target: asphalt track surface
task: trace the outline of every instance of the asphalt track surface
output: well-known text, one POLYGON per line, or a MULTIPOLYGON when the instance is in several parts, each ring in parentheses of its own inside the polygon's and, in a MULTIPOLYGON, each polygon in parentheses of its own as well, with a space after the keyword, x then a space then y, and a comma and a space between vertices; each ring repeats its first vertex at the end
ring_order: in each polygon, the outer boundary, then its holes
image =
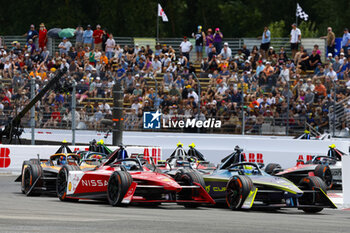
POLYGON ((201 207, 197 209, 186 209, 175 204, 164 204, 159 207, 143 207, 139 206, 117 207, 112 207, 105 203, 90 201, 80 201, 76 203, 68 203, 62 202, 56 197, 51 196, 27 197, 21 193, 19 183, 14 183, 15 176, 0 175, 0 232, 63 232, 67 233, 74 232, 177 232, 237 232, 241 233, 250 232, 350 232, 350 211, 340 210, 324 210, 318 214, 306 214, 299 210, 290 209, 266 212, 260 211, 234 211, 224 208, 201 207))

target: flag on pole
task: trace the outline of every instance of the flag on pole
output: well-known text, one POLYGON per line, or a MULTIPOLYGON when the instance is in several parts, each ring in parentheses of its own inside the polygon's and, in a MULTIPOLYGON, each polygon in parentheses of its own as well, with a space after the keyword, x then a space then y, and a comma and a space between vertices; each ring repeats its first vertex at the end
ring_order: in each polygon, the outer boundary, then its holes
POLYGON ((163 21, 164 22, 168 22, 168 19, 165 13, 160 4, 158 4, 158 16, 161 16, 163 21))
POLYGON ((297 4, 296 16, 299 17, 304 20, 307 21, 309 16, 304 12, 298 3, 297 4))

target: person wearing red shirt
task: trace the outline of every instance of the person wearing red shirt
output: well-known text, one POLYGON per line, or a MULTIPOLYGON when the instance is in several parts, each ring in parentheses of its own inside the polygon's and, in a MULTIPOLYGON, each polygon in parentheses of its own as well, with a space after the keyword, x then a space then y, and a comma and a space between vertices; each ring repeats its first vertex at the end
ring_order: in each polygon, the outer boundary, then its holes
POLYGON ((53 112, 52 112, 49 120, 44 124, 44 128, 50 127, 54 126, 52 127, 57 127, 57 126, 61 121, 61 114, 58 109, 58 107, 59 106, 55 105, 53 112))
POLYGON ((102 37, 104 33, 103 34, 103 30, 101 30, 101 26, 99 25, 96 26, 96 31, 95 29, 93 33, 94 43, 95 49, 98 49, 100 52, 102 49, 102 37))
POLYGON ((41 23, 40 25, 39 34, 39 49, 40 47, 42 51, 43 50, 47 43, 47 30, 44 24, 45 23, 41 23))

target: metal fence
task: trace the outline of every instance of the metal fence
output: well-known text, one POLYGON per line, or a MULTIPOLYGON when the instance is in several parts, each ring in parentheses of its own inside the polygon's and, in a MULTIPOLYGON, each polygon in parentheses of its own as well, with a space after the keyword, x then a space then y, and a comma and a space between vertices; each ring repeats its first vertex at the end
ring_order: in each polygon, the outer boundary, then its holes
MULTIPOLYGON (((227 42, 233 53, 237 53, 238 49, 242 48, 244 43, 250 51, 254 46, 260 47, 261 40, 256 38, 224 38, 223 42, 227 42)), ((326 48, 326 43, 325 39, 311 38, 303 38, 302 43, 309 52, 313 49, 313 45, 318 44, 319 48, 322 53, 322 59, 325 60, 326 48)), ((282 47, 284 47, 287 54, 291 54, 290 46, 289 42, 289 38, 271 38, 271 46, 277 51, 282 47)), ((159 41, 160 44, 165 44, 174 48, 177 53, 179 53, 179 46, 183 39, 181 38, 160 38, 159 41)), ((10 48, 12 42, 17 41, 22 44, 26 44, 26 38, 22 36, 3 36, 2 38, 3 44, 10 48)), ((143 38, 124 37, 114 37, 116 43, 122 46, 126 45, 131 46, 135 46, 135 39, 141 39, 143 38)), ((47 45, 48 50, 52 53, 58 51, 58 45, 63 40, 49 38, 47 45)), ((191 55, 193 59, 195 56, 195 51, 193 48, 191 55)), ((73 45, 75 44, 75 38, 71 38, 70 40, 73 45)), ((155 38, 144 38, 145 40, 150 39, 155 41, 155 38)))

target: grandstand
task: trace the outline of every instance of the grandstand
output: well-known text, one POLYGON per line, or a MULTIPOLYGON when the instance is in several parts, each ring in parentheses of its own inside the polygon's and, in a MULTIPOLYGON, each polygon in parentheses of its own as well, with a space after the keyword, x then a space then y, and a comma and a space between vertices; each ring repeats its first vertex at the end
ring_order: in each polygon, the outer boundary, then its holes
MULTIPOLYGON (((82 97, 78 89, 78 118, 77 123, 78 129, 91 129, 104 130, 104 126, 98 123, 105 118, 110 118, 113 101, 111 94, 111 86, 114 81, 120 79, 117 67, 124 69, 125 75, 121 77, 125 92, 124 106, 126 118, 125 125, 126 130, 142 130, 142 112, 161 108, 162 112, 170 119, 201 117, 205 118, 212 117, 222 120, 224 126, 220 129, 209 129, 210 132, 227 133, 278 134, 299 134, 307 128, 322 132, 328 131, 334 126, 340 131, 348 126, 349 76, 348 59, 342 57, 342 76, 330 81, 329 68, 338 61, 328 59, 325 39, 302 38, 303 49, 307 50, 307 56, 311 56, 313 50, 321 56, 316 68, 303 67, 301 59, 303 55, 301 49, 298 56, 291 60, 291 52, 288 38, 271 38, 271 54, 266 58, 262 57, 259 48, 260 40, 251 38, 223 38, 232 52, 230 59, 224 59, 219 53, 215 53, 215 66, 207 60, 198 61, 193 47, 190 56, 190 61, 182 60, 180 45, 183 38, 162 38, 158 40, 150 38, 115 37, 113 42, 121 47, 113 48, 114 58, 108 59, 109 66, 101 63, 102 60, 91 60, 91 56, 102 56, 101 51, 75 47, 77 41, 73 38, 69 39, 72 46, 70 51, 63 52, 59 47, 63 39, 48 38, 46 46, 49 56, 44 60, 42 49, 38 49, 38 40, 35 50, 29 52, 27 38, 16 36, 5 36, 1 39, 4 52, 1 55, 4 63, 9 59, 11 69, 5 70, 5 64, 1 72, 1 83, 4 97, 10 100, 10 107, 3 103, 2 124, 6 124, 16 110, 20 110, 29 98, 29 78, 36 78, 36 92, 40 90, 55 69, 62 69, 62 61, 67 59, 70 69, 68 78, 74 78, 80 89, 79 82, 83 79, 87 89, 86 97, 82 97), (171 72, 173 79, 169 85, 164 85, 166 69, 170 66, 162 64, 160 71, 133 68, 139 65, 139 59, 143 58, 153 67, 156 56, 164 62, 165 53, 171 48, 175 49, 170 63, 180 63, 176 70, 171 72), (193 103, 186 94, 190 88, 196 93, 199 87, 201 94, 201 111, 199 115, 196 107, 198 103, 193 103), (311 89, 312 102, 306 102, 307 89, 305 87, 310 79, 313 89, 319 84, 327 89, 324 94, 311 89), (273 75, 266 75, 264 82, 256 69, 260 62, 265 67, 272 62, 273 75), (135 53, 136 45, 140 46, 153 45, 151 54, 147 51, 135 53), (288 67, 288 79, 281 75, 284 64, 288 67), (142 87, 142 94, 135 95, 136 83, 142 87), (174 84, 180 96, 171 95, 171 88, 174 84), (338 117, 332 121, 334 105, 338 117), (243 88, 244 102, 237 97, 242 95, 243 88), (129 84, 126 76, 130 73, 131 78, 129 84), (288 93, 292 93, 287 107, 288 93), (180 76, 180 86, 175 79, 180 76), (242 49, 245 54, 240 58, 242 49), (27 67, 29 76, 24 72, 27 67), (26 65, 30 61, 32 68, 26 65), (337 97, 334 104, 334 92, 337 97), (95 81, 99 76, 102 81, 95 81), (91 55, 83 57, 82 53, 91 55), (227 73, 223 74, 224 66, 227 73), (314 45, 318 45, 315 51, 314 45)), ((47 95, 36 109, 37 127, 71 128, 71 117, 70 113, 71 97, 70 92, 56 89, 47 95), (59 116, 52 115, 55 111, 59 116)), ((23 120, 24 127, 29 125, 29 116, 23 120)), ((212 54, 204 53, 204 59, 210 58, 212 54)), ((181 129, 170 129, 175 132, 181 129)), ((195 41, 190 40, 194 47, 195 41)))

